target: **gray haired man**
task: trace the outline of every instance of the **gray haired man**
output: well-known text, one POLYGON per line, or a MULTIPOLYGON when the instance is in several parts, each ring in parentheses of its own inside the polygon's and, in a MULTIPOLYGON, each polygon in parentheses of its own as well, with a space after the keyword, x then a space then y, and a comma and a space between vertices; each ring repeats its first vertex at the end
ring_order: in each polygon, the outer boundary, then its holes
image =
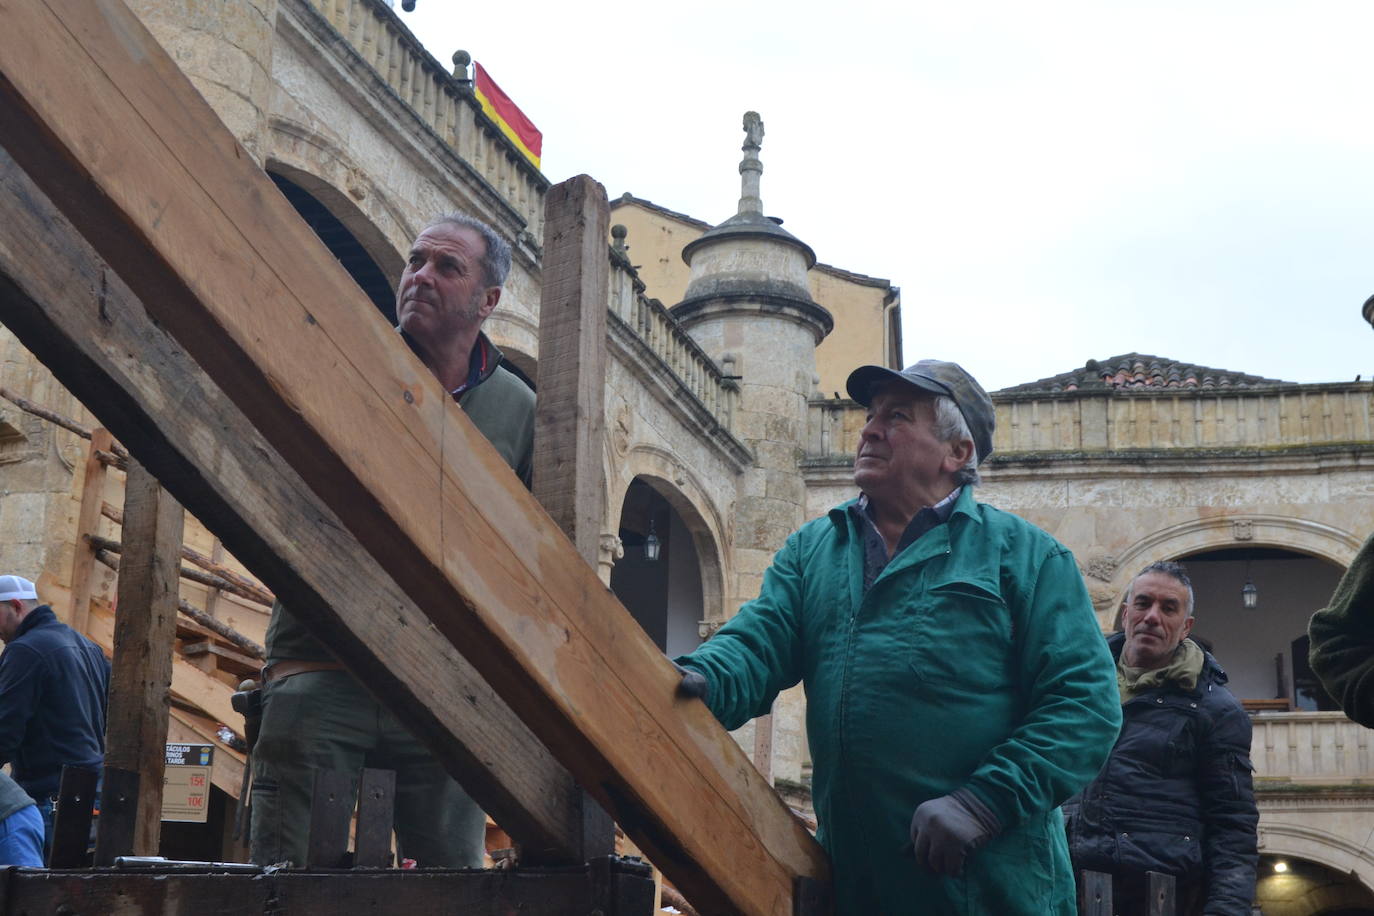
MULTIPOLYGON (((482 867, 485 853, 485 815, 433 756, 345 670, 288 609, 275 604, 268 630, 262 721, 254 752, 251 855, 254 862, 304 864, 314 772, 332 769, 355 776, 364 765, 397 771, 395 821, 400 853, 427 867, 482 867)), ((532 456, 534 392, 501 364, 502 355, 480 328, 499 303, 511 263, 510 246, 484 223, 460 213, 438 217, 419 234, 409 251, 397 294, 398 331, 520 478, 528 484, 532 456)))
POLYGON ((774 557, 759 595, 695 652, 675 660, 686 670, 681 689, 699 695, 728 729, 768 712, 778 692, 802 681, 807 691, 807 732, 814 766, 813 793, 821 841, 833 861, 837 910, 841 914, 904 913, 1072 915, 1074 888, 1058 805, 1095 774, 1120 723, 1110 664, 1078 567, 1067 549, 1025 521, 973 499, 978 465, 993 450, 994 406, 983 388, 955 363, 925 359, 899 372, 879 365, 860 367, 847 380, 851 398, 869 409, 853 465, 859 497, 800 527, 774 557))

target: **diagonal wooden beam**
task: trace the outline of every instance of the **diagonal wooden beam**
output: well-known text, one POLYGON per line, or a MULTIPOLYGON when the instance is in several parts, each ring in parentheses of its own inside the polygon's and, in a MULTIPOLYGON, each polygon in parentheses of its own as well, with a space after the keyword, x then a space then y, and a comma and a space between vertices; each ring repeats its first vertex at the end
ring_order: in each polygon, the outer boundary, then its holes
MULTIPOLYGON (((0 149, 0 317, 81 400, 125 434, 164 484, 173 489, 201 520, 225 534, 235 555, 275 578, 285 598, 378 693, 391 697, 403 722, 435 750, 451 772, 509 832, 545 860, 581 863, 581 824, 573 802, 580 794, 567 772, 447 641, 433 639, 429 622, 179 346, 150 322, 140 303, 0 149), (370 633, 383 607, 393 625, 372 634, 373 649, 364 649, 356 633, 370 633), (174 414, 154 417, 159 405, 174 414), (213 468, 213 484, 199 469, 213 468)), ((242 729, 224 685, 179 657, 173 659, 171 693, 242 729)), ((107 604, 92 603, 87 634, 110 653, 115 621, 107 604)))
MULTIPOLYGON (((370 305, 129 10, 117 0, 0 0, 0 135, 21 165, 146 304, 153 319, 168 330, 368 551, 556 755, 693 901, 713 912, 787 913, 796 877, 825 875, 824 853, 700 703, 675 700, 676 674, 429 373, 372 312, 370 305)), ((360 643, 396 625, 388 607, 360 643)), ((174 423, 180 411, 175 403, 156 413, 160 422, 174 423)), ((280 594, 276 577, 255 569, 280 594)), ((212 462, 201 470, 216 481, 212 462)))

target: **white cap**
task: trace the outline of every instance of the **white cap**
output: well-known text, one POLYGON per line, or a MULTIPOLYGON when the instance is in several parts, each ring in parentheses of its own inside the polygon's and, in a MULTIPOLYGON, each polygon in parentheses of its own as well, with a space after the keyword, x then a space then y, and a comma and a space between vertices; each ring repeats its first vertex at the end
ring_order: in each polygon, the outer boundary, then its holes
POLYGON ((0 579, 0 601, 15 599, 25 599, 36 600, 38 596, 33 582, 15 575, 2 575, 0 579))

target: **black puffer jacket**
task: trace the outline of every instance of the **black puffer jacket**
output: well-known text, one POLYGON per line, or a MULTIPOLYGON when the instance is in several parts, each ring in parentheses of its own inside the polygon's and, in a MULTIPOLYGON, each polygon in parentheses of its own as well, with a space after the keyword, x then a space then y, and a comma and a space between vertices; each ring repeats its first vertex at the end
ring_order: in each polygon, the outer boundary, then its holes
MULTIPOLYGON (((1194 692, 1171 686, 1144 691, 1123 705, 1123 726, 1116 745, 1098 777, 1064 807, 1074 868, 1107 872, 1156 871, 1172 874, 1182 881, 1203 885, 1206 914, 1250 915, 1256 877, 1258 815, 1253 794, 1250 755, 1252 728, 1248 715, 1224 685, 1228 677, 1209 653, 1194 692)), ((1117 633, 1107 641, 1115 659, 1120 657, 1125 635, 1117 633)))

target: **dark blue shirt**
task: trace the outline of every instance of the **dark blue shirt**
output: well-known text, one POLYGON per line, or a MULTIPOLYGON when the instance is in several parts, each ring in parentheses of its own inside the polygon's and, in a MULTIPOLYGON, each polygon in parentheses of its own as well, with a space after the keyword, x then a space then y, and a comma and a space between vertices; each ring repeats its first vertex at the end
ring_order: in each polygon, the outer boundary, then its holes
POLYGON ((25 615, 16 635, 0 655, 0 764, 11 763, 14 780, 33 798, 40 799, 57 794, 62 766, 69 765, 98 769, 102 766, 110 665, 97 645, 58 620, 52 610, 44 604, 25 615))

